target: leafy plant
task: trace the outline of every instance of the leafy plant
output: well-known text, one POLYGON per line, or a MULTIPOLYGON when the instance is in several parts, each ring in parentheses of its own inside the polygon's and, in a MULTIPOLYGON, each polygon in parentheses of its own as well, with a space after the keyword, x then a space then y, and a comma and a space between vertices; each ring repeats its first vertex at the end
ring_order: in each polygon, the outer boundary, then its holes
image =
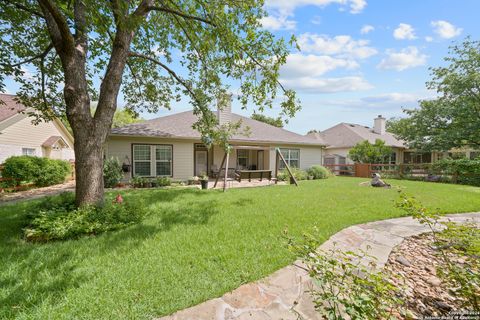
POLYGON ((326 168, 320 165, 315 165, 306 170, 308 175, 313 177, 313 179, 326 179, 332 176, 332 173, 326 168))
POLYGON ((157 187, 170 186, 172 182, 170 178, 166 177, 160 177, 156 178, 157 187))
POLYGON ((458 224, 450 221, 446 222, 440 221, 441 214, 435 211, 432 211, 423 206, 419 201, 400 192, 400 200, 396 205, 422 224, 428 226, 433 236, 436 247, 437 248, 443 264, 439 270, 439 276, 448 283, 450 288, 455 288, 451 293, 458 298, 458 301, 462 301, 463 307, 478 310, 480 306, 480 229, 473 223, 458 224), (451 258, 452 255, 465 257, 464 262, 460 265, 454 262, 451 258))
POLYGON ((431 168, 431 172, 435 174, 446 175, 451 176, 451 181, 455 183, 471 185, 480 186, 480 159, 472 160, 464 158, 465 159, 442 159, 437 161, 433 163, 431 168))
POLYGON ((120 182, 123 177, 123 173, 122 168, 120 164, 117 159, 112 158, 104 161, 103 176, 104 182, 104 186, 108 188, 112 188, 116 186, 120 182))
POLYGON ((63 183, 71 170, 71 166, 68 161, 40 157, 24 156, 13 156, 6 159, 4 163, 4 168, 1 175, 5 178, 10 178, 9 185, 19 185, 23 182, 32 183, 39 187, 47 186, 56 184, 63 183))
POLYGON ((367 140, 360 142, 349 150, 348 157, 353 161, 359 163, 384 163, 387 158, 391 155, 393 151, 391 147, 385 145, 385 143, 383 140, 377 139, 373 145, 367 140))
POLYGON ((368 255, 366 251, 360 251, 356 253, 339 249, 335 246, 331 249, 326 251, 317 249, 320 244, 313 236, 305 234, 300 242, 287 236, 289 249, 303 261, 310 276, 316 285, 311 293, 317 310, 324 318, 333 320, 348 319, 388 319, 393 318, 393 311, 399 309, 403 303, 399 296, 399 289, 388 280, 394 276, 383 271, 371 272, 376 266, 374 257, 368 255))
POLYGON ((143 177, 138 176, 134 176, 130 181, 131 185, 135 188, 141 188, 145 186, 147 179, 143 177))
POLYGON ((92 206, 87 206, 76 208, 73 193, 67 193, 58 197, 49 197, 33 208, 31 212, 27 215, 29 219, 28 225, 24 229, 24 236, 26 240, 34 242, 43 242, 55 240, 63 240, 75 238, 85 235, 93 235, 112 230, 120 229, 139 222, 145 214, 145 208, 143 204, 139 202, 122 201, 122 203, 112 202, 100 207, 92 206))
MULTIPOLYGON (((293 167, 290 168, 293 175, 297 180, 306 180, 307 178, 307 173, 303 170, 293 167)), ((287 169, 286 168, 281 170, 280 170, 277 175, 277 179, 280 181, 289 181, 290 177, 290 175, 287 169)))

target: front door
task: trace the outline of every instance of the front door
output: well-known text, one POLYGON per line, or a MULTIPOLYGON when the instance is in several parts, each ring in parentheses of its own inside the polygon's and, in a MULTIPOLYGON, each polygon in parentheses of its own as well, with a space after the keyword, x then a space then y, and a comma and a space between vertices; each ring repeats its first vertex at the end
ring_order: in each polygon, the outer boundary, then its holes
POLYGON ((264 152, 263 150, 259 150, 257 153, 257 169, 260 170, 264 170, 264 152))
POLYGON ((196 176, 205 175, 203 174, 208 175, 207 168, 208 159, 208 155, 207 150, 196 150, 195 153, 195 174, 196 176))

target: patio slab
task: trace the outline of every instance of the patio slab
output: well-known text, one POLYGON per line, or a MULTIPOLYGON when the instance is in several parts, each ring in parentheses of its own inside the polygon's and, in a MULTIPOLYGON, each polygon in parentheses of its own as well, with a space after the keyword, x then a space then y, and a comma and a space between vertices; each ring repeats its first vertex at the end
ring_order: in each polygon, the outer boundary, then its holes
MULTIPOLYGON (((158 318, 162 320, 271 320, 322 319, 316 311, 310 294, 313 284, 307 273, 302 267, 301 262, 297 261, 294 264, 281 269, 264 279, 244 285, 222 296, 203 303, 177 312, 169 316, 158 318)), ((334 246, 342 249, 355 251, 364 250, 369 246, 368 254, 377 258, 378 267, 384 266, 392 249, 406 237, 430 231, 409 217, 405 217, 369 223, 348 227, 334 235, 319 248, 326 251, 334 246)), ((480 225, 480 213, 466 213, 468 214, 447 215, 442 219, 460 222, 471 221, 480 225)))

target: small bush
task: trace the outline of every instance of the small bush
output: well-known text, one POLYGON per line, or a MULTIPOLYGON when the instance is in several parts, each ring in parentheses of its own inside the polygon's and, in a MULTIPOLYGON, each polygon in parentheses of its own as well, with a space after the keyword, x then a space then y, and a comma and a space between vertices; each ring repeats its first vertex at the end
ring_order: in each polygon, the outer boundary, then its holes
POLYGON ((171 184, 171 179, 167 177, 160 177, 156 178, 157 187, 170 186, 171 184))
POLYGON ((430 170, 432 174, 447 175, 452 176, 452 182, 456 183, 469 185, 480 186, 480 159, 471 160, 466 158, 464 159, 444 159, 434 162, 430 170))
POLYGON ((71 193, 62 195, 58 197, 49 197, 33 208, 33 210, 27 215, 30 219, 28 225, 24 230, 24 236, 28 241, 39 242, 44 242, 54 240, 63 240, 77 238, 83 235, 94 235, 113 230, 124 228, 130 225, 140 222, 146 212, 142 203, 125 201, 121 203, 108 203, 101 207, 87 206, 79 208, 75 208, 74 201, 74 195, 71 193))
POLYGON ((112 158, 104 161, 103 173, 104 185, 107 188, 111 188, 116 187, 123 177, 123 173, 122 168, 120 164, 117 159, 112 158))
POLYGON ((28 156, 12 156, 5 160, 4 167, 1 175, 5 178, 11 178, 10 185, 19 185, 22 183, 32 183, 39 187, 47 186, 62 183, 70 172, 71 167, 68 161, 28 156))
POLYGON ((308 176, 312 176, 314 180, 315 179, 326 179, 332 176, 331 172, 326 168, 320 165, 315 165, 311 167, 307 170, 307 172, 308 176))
MULTIPOLYGON (((291 167, 291 170, 293 175, 298 181, 307 179, 307 173, 303 170, 293 167, 291 167)), ((290 177, 290 175, 287 169, 286 168, 278 172, 277 177, 278 180, 281 181, 289 181, 290 177)))

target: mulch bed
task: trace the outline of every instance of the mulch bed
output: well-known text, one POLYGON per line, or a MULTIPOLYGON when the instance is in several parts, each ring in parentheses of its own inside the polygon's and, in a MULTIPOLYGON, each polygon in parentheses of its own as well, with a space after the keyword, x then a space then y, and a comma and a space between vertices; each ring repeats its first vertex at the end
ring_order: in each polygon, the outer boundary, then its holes
MULTIPOLYGON (((393 249, 386 264, 385 269, 398 277, 392 279, 399 287, 403 287, 404 301, 406 302, 407 318, 414 319, 421 319, 425 317, 436 317, 449 314, 449 312, 461 309, 461 301, 451 294, 455 289, 443 282, 438 275, 438 271, 442 265, 442 261, 439 256, 440 252, 435 246, 433 237, 431 233, 425 233, 420 235, 407 238, 399 245, 393 249)), ((461 264, 465 262, 464 258, 455 254, 449 254, 450 262, 461 264)))

